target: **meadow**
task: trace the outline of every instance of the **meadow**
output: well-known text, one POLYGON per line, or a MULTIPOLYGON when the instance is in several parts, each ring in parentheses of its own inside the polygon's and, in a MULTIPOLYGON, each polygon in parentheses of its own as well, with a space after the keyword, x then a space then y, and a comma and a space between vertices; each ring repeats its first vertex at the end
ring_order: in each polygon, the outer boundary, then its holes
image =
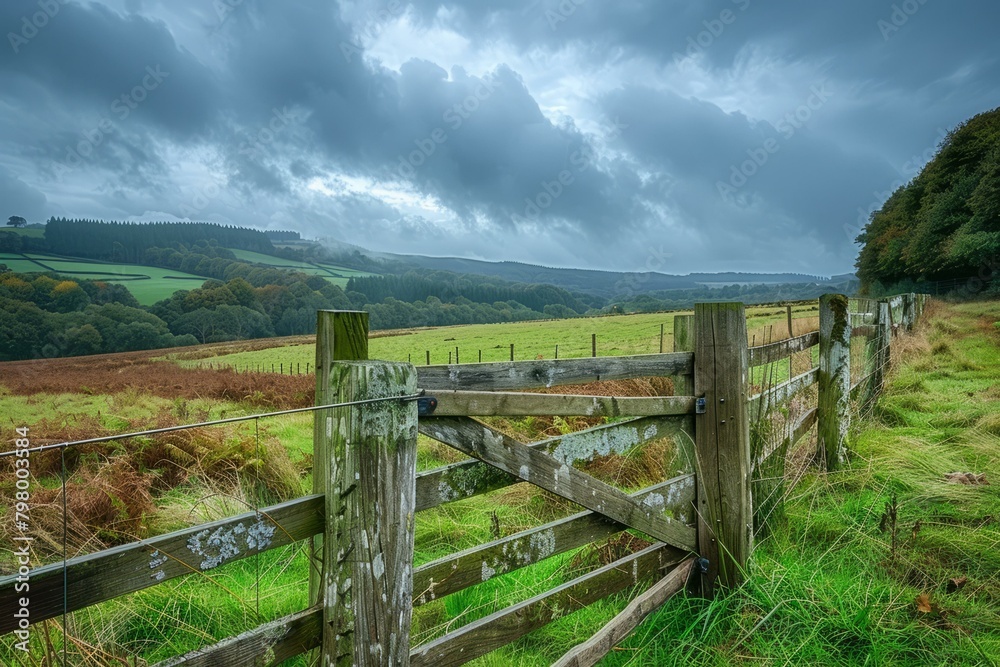
MULTIPOLYGON (((123 264, 31 252, 33 253, 0 253, 0 263, 7 265, 10 270, 20 273, 50 271, 74 278, 120 283, 128 289, 142 306, 148 306, 170 297, 175 291, 200 287, 209 278, 175 270, 135 264, 123 264)), ((351 277, 372 275, 330 264, 314 264, 284 259, 243 250, 231 250, 240 259, 277 268, 293 269, 311 275, 317 275, 344 289, 351 277)), ((20 232, 40 232, 44 230, 17 230, 20 232)))
MULTIPOLYGON (((853 424, 850 468, 835 475, 823 475, 791 464, 784 515, 769 534, 760 536, 745 585, 714 602, 681 595, 657 612, 601 664, 634 666, 671 664, 988 665, 1000 661, 1000 529, 1000 496, 989 487, 948 483, 946 473, 968 470, 995 479, 1000 473, 1000 329, 1000 303, 936 307, 914 337, 901 339, 887 392, 871 416, 853 424)), ((71 513, 84 516, 97 497, 116 499, 119 521, 105 521, 105 532, 74 544, 74 553, 92 551, 104 540, 145 537, 238 512, 311 489, 312 418, 308 413, 200 430, 191 437, 88 448, 70 462, 71 513), (137 480, 149 493, 134 494, 137 480)), ((74 614, 70 664, 146 664, 238 633, 306 606, 307 561, 304 547, 299 544, 171 582, 74 614)), ((0 390, 0 440, 11 441, 15 425, 29 425, 38 443, 261 412, 271 404, 269 384, 296 387, 308 405, 310 378, 250 375, 243 393, 221 400, 209 380, 236 380, 229 370, 210 371, 137 361, 91 364, 93 383, 77 392, 39 393, 26 384, 45 385, 42 377, 0 390), (122 388, 114 374, 125 373, 162 383, 122 388)), ((627 351, 656 352, 661 322, 670 332, 672 313, 553 322, 455 327, 371 339, 371 356, 400 359, 422 347, 442 356, 456 344, 476 349, 500 338, 531 354, 576 336, 584 341, 577 356, 590 355, 590 332, 627 351)), ((417 564, 574 512, 574 507, 523 483, 417 515, 417 564)), ((413 639, 422 642, 593 568, 625 542, 579 549, 415 609, 413 639)), ((573 644, 591 635, 627 603, 628 594, 594 604, 472 664, 482 665, 548 665, 573 644)), ((632 453, 590 471, 636 489, 661 476, 669 458, 669 442, 653 458, 632 453)), ((499 421, 496 425, 526 441, 586 427, 587 421, 529 418, 499 421)), ((464 458, 448 447, 420 437, 418 466, 424 470, 464 458)), ((784 336, 784 308, 753 311, 750 327, 760 336, 784 336)), ((36 658, 63 646, 58 623, 48 622, 36 636, 36 658)), ((60 514, 52 508, 37 515, 52 531, 48 559, 58 560, 60 514)), ((811 304, 796 306, 796 327, 816 328, 811 304)), ((37 479, 39 490, 59 491, 56 466, 37 479)), ((9 649, 10 637, 0 638, 0 662, 28 665, 9 649)), ((183 366, 231 357, 224 355, 179 362, 183 366)), ((0 549, 0 571, 9 572, 10 556, 0 549)), ((237 354, 285 354, 271 348, 237 354)), ((75 375, 58 371, 69 383, 75 375)))
POLYGON ((44 228, 38 228, 34 227, 30 228, 22 228, 7 226, 0 227, 0 231, 8 232, 12 232, 23 236, 35 238, 44 238, 44 228))
POLYGON ((142 265, 110 263, 60 257, 38 253, 18 254, 0 253, 0 263, 6 264, 12 271, 22 273, 50 271, 72 278, 95 280, 122 284, 129 290, 141 305, 147 306, 167 298, 177 290, 199 288, 207 278, 171 269, 164 269, 142 265))
POLYGON ((356 277, 367 277, 373 274, 327 263, 313 263, 295 260, 291 260, 246 250, 230 249, 238 259, 277 268, 292 269, 311 275, 319 275, 345 289, 349 278, 356 277))
MULTIPOLYGON (((663 325, 665 352, 673 352, 673 317, 690 311, 682 311, 675 313, 656 313, 495 324, 457 326, 394 331, 374 332, 369 342, 369 358, 393 361, 408 361, 417 365, 425 365, 429 351, 431 364, 444 364, 455 360, 456 348, 459 363, 479 362, 490 362, 509 361, 513 342, 515 360, 555 358, 557 345, 559 358, 587 357, 592 355, 592 335, 597 334, 597 356, 608 356, 656 353, 660 351, 660 332, 663 325)), ((304 370, 315 361, 314 337, 309 336, 287 338, 275 347, 238 352, 239 343, 224 346, 225 352, 213 355, 205 353, 212 348, 170 354, 170 358, 185 366, 226 366, 240 369, 277 370, 281 367, 304 370)), ((787 338, 786 308, 778 306, 748 308, 748 334, 752 345, 787 338)), ((793 327, 795 336, 818 328, 816 302, 797 302, 793 307, 793 327)))

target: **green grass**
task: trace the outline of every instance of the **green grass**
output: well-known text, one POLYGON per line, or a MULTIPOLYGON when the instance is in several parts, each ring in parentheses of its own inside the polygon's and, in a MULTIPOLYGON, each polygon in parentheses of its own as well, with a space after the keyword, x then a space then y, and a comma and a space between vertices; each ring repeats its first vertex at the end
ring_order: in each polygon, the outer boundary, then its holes
POLYGON ((327 263, 312 263, 296 260, 287 259, 265 254, 239 249, 230 249, 238 258, 245 261, 258 263, 277 268, 296 270, 311 275, 317 275, 325 278, 330 282, 345 289, 349 278, 375 275, 372 274, 327 263))
POLYGON ((44 238, 45 230, 37 228, 19 228, 3 225, 5 226, 0 227, 0 232, 12 232, 23 236, 35 238, 44 238))
MULTIPOLYGON (((757 544, 744 586, 711 602, 679 595, 654 614, 601 665, 993 665, 1000 660, 1000 502, 996 486, 965 486, 946 482, 944 475, 956 471, 983 473, 994 483, 1000 479, 1000 344, 1000 304, 970 304, 933 312, 916 337, 899 342, 904 352, 871 419, 853 424, 850 469, 835 475, 807 474, 789 494, 782 522, 757 544), (879 522, 891 497, 898 498, 897 547, 879 522), (969 584, 949 594, 948 579, 965 576, 969 584), (933 611, 919 612, 915 599, 928 594, 933 611)), ((261 557, 261 613, 256 615, 257 562, 227 564, 207 577, 189 577, 105 604, 78 618, 90 644, 155 660, 227 637, 303 607, 306 570, 302 554, 289 551, 261 557)), ((416 523, 417 564, 494 539, 494 524, 504 536, 567 514, 572 508, 549 501, 524 484, 420 513, 416 523)), ((596 565, 585 548, 503 576, 415 610, 413 640, 421 642, 561 583, 596 565)), ((548 665, 575 644, 588 637, 624 607, 631 595, 618 595, 564 617, 525 638, 471 663, 475 665, 548 665)), ((134 397, 72 396, 30 399, 0 394, 0 409, 15 422, 33 418, 66 419, 79 412, 131 418, 153 413, 157 406, 134 397)), ((300 457, 311 454, 311 416, 297 415, 261 422, 267 433, 300 457)), ((618 319, 620 341, 648 345, 649 330, 670 315, 582 320, 584 325, 618 319)), ((415 339, 423 343, 476 327, 456 327, 372 340, 372 356, 387 358, 392 345, 415 339)), ((421 438, 418 457, 421 470, 454 461, 452 451, 421 438)), ((173 507, 187 507, 193 498, 180 492, 165 500, 173 507)), ((773 311, 752 320, 751 327, 782 320, 773 311)))
POLYGON ((13 255, 0 255, 0 263, 7 264, 11 270, 22 273, 52 271, 72 278, 116 282, 125 286, 142 305, 150 305, 168 297, 179 289, 193 289, 201 286, 208 278, 175 270, 132 264, 122 264, 66 258, 37 253, 30 253, 18 256, 21 259, 12 259, 13 255))
MULTIPOLYGON (((660 325, 665 327, 664 351, 673 351, 673 313, 644 314, 500 324, 468 325, 411 330, 397 335, 374 337, 369 342, 369 358, 396 361, 410 361, 417 365, 424 365, 429 350, 432 364, 447 364, 449 355, 459 348, 459 362, 464 363, 477 362, 482 350, 482 361, 510 361, 510 343, 515 344, 515 359, 555 358, 555 346, 559 344, 559 358, 592 356, 591 335, 596 333, 598 356, 658 353, 660 343, 660 325)), ((304 368, 315 360, 315 345, 308 343, 224 355, 185 363, 220 364, 242 368, 261 366, 267 369, 280 364, 295 364, 304 368)), ((748 327, 758 345, 771 339, 767 327, 784 332, 787 328, 784 308, 749 308, 748 327)), ((798 320, 808 320, 816 317, 816 306, 811 302, 804 302, 793 308, 793 317, 798 320)))
MULTIPOLYGON (((120 264, 80 258, 69 258, 40 253, 15 254, 11 253, 1 253, 0 263, 7 265, 10 270, 20 273, 51 271, 73 278, 122 283, 141 304, 147 306, 169 297, 178 290, 199 288, 208 278, 176 270, 133 264, 120 264)), ((350 277, 373 275, 329 264, 313 264, 241 250, 231 250, 239 259, 268 265, 276 268, 293 269, 312 275, 322 276, 332 283, 345 288, 350 277)))
POLYGON ((946 473, 959 471, 985 473, 990 480, 1000 479, 1000 340, 987 328, 1000 318, 1000 303, 959 305, 937 313, 922 334, 928 343, 906 355, 895 371, 872 419, 853 427, 851 469, 831 476, 810 475, 792 492, 785 508, 786 522, 756 546, 746 584, 728 596, 710 602, 682 597, 670 601, 601 664, 613 665, 994 665, 1000 662, 1000 534, 994 517, 1000 516, 1000 496, 993 486, 966 486, 945 482, 946 473), (892 551, 891 529, 879 531, 882 514, 894 493, 898 497, 897 547, 892 551), (916 606, 917 595, 928 595, 933 611, 923 613, 916 606), (958 591, 947 592, 950 578, 967 577, 968 583, 958 591))
MULTIPOLYGON (((302 583, 308 572, 307 555, 304 543, 276 549, 190 577, 175 579, 130 595, 85 609, 73 615, 75 641, 68 646, 69 664, 150 664, 252 629, 263 624, 307 607, 307 587, 302 583), (148 662, 132 663, 138 655, 148 662), (83 662, 86 655, 92 662, 83 662)), ((30 644, 33 656, 50 655, 56 660, 51 663, 24 658, 23 654, 12 649, 8 636, 0 644, 0 664, 11 665, 61 664, 62 637, 60 621, 56 620, 34 628, 30 644), (46 634, 51 644, 50 650, 45 647, 46 634)), ((302 658, 290 661, 285 665, 306 665, 302 658)))

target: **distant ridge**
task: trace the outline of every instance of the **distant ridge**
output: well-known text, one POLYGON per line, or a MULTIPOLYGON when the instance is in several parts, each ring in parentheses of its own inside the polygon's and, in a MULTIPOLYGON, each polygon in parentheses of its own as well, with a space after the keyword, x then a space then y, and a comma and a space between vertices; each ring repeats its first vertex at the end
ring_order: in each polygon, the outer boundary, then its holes
POLYGON ((721 284, 793 284, 830 282, 826 277, 787 273, 766 274, 733 272, 717 273, 695 273, 684 276, 650 272, 622 272, 588 269, 554 268, 513 261, 492 262, 467 258, 371 253, 372 257, 380 257, 418 268, 494 277, 513 282, 546 283, 572 290, 607 298, 624 293, 697 288, 702 283, 721 284))

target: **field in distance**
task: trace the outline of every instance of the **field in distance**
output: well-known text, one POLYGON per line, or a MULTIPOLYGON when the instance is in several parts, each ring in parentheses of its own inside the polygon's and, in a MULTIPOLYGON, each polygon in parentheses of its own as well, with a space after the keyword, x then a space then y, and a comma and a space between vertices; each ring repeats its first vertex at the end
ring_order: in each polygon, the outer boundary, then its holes
POLYGON ((68 277, 83 280, 93 280, 122 284, 129 290, 141 305, 147 306, 167 298, 177 290, 198 288, 207 278, 175 270, 139 265, 101 262, 78 258, 59 257, 41 253, 0 253, 0 264, 6 264, 10 270, 20 273, 43 272, 55 272, 68 277))
MULTIPOLYGON (((190 290, 201 286, 209 278, 176 270, 137 264, 123 264, 33 252, 29 253, 0 253, 0 264, 6 264, 10 270, 20 273, 51 271, 73 278, 108 282, 121 283, 133 294, 141 305, 148 306, 169 297, 175 292, 183 289, 190 290)), ((241 250, 231 250, 239 259, 272 267, 300 271, 307 274, 321 276, 344 289, 350 277, 373 275, 331 264, 312 264, 241 250)), ((32 232, 41 230, 19 230, 23 232, 32 232)))
MULTIPOLYGON (((587 357, 592 355, 592 334, 597 334, 597 356, 652 354, 660 351, 660 329, 663 324, 665 352, 673 352, 673 316, 689 311, 477 325, 463 325, 421 329, 375 332, 369 343, 369 358, 425 364, 429 351, 431 364, 446 364, 458 348, 458 363, 478 362, 480 350, 483 362, 509 361, 512 342, 516 360, 555 358, 557 344, 559 358, 587 357)), ((305 370, 315 359, 314 335, 284 339, 265 349, 242 350, 240 342, 191 349, 169 355, 184 365, 217 365, 270 371, 271 366, 305 370)), ((748 307, 748 329, 752 343, 760 344, 787 337, 786 308, 779 306, 748 307)), ((807 301, 793 305, 793 325, 795 336, 818 328, 817 302, 807 301)))
POLYGON ((327 263, 313 263, 282 258, 246 250, 230 249, 238 259, 250 262, 261 264, 275 268, 295 270, 311 275, 318 275, 345 289, 349 278, 356 277, 365 277, 376 275, 327 263))

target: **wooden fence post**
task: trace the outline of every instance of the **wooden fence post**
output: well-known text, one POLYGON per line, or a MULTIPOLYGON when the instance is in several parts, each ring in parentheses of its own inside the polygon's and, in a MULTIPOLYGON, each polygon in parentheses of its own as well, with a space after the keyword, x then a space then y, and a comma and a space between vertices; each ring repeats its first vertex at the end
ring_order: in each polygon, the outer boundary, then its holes
POLYGON ((790 338, 794 337, 793 326, 792 309, 792 305, 787 305, 786 308, 788 335, 789 339, 790 338))
POLYGON ((818 443, 818 459, 831 472, 841 468, 846 459, 846 440, 850 422, 850 349, 851 327, 849 319, 849 302, 847 296, 827 293, 819 298, 819 359, 817 425, 818 443))
POLYGON ((660 326, 659 349, 659 353, 664 353, 664 334, 665 326, 662 322, 660 326))
POLYGON ((752 517, 750 477, 750 447, 747 403, 748 353, 745 309, 742 303, 696 303, 694 316, 695 346, 694 395, 705 399, 705 411, 695 416, 698 528, 699 553, 709 561, 707 574, 702 579, 702 593, 711 597, 719 586, 733 588, 739 585, 752 547, 752 517))
POLYGON ((597 334, 593 332, 592 337, 592 357, 597 357, 597 334))
POLYGON ((885 300, 879 300, 876 305, 875 334, 873 342, 874 348, 874 353, 873 357, 874 367, 871 378, 870 389, 870 399, 875 398, 881 393, 884 381, 885 370, 889 360, 890 352, 889 348, 892 340, 892 327, 891 310, 889 302, 885 300))
POLYGON ((514 343, 510 343, 510 361, 514 362, 515 352, 515 348, 514 343))
MULTIPOLYGON (((673 319, 673 352, 694 352, 694 315, 675 315, 673 319)), ((674 394, 678 396, 688 396, 693 395, 691 376, 678 375, 672 377, 674 388, 674 394)))
MULTIPOLYGON (((317 336, 315 362, 316 390, 315 395, 316 405, 328 405, 335 403, 336 387, 331 386, 330 374, 334 361, 368 360, 368 313, 357 311, 319 311, 317 318, 317 336)), ((328 474, 327 461, 333 435, 328 428, 330 416, 330 411, 314 411, 313 492, 325 493, 328 474)), ((321 601, 322 536, 313 537, 309 583, 309 604, 314 605, 321 601)))
POLYGON ((329 387, 336 403, 388 399, 374 403, 332 409, 327 419, 328 449, 325 455, 328 465, 325 479, 326 536, 323 565, 323 631, 320 665, 409 666, 416 485, 417 402, 399 399, 417 393, 417 373, 410 364, 393 362, 357 361, 334 363, 329 373, 329 387))
POLYGON ((903 311, 903 317, 904 329, 908 332, 912 331, 913 329, 916 318, 916 295, 913 293, 904 294, 903 311))

